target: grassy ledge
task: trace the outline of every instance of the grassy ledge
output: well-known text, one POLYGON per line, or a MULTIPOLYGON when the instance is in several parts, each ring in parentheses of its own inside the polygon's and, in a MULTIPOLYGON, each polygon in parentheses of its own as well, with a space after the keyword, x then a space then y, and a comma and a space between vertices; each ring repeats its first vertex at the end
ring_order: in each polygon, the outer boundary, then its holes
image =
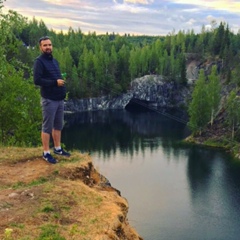
POLYGON ((1 147, 0 166, 0 239, 7 240, 45 240, 49 239, 54 240, 91 240, 130 239, 128 240, 142 239, 129 224, 127 219, 128 207, 127 200, 120 196, 119 191, 110 186, 107 180, 102 175, 97 172, 92 163, 91 158, 88 154, 82 154, 74 150, 70 158, 64 158, 57 156, 59 163, 54 165, 45 162, 41 157, 41 148, 19 148, 9 147, 5 148, 1 147))

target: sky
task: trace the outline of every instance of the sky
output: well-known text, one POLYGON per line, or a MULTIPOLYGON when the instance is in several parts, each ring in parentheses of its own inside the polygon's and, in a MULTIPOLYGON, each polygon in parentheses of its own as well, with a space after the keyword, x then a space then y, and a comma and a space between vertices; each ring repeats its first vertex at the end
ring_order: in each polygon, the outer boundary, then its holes
POLYGON ((43 20, 47 27, 56 31, 62 31, 66 32, 70 27, 76 30, 79 29, 84 33, 95 32, 98 34, 112 33, 121 34, 161 36, 182 31, 194 30, 195 33, 199 33, 204 25, 206 29, 211 29, 213 19, 218 24, 223 21, 228 24, 231 31, 237 33, 240 28, 240 1, 230 0, 222 0, 218 1, 214 0, 5 0, 3 11, 5 13, 10 9, 15 11, 31 20, 35 18, 38 20, 43 20))

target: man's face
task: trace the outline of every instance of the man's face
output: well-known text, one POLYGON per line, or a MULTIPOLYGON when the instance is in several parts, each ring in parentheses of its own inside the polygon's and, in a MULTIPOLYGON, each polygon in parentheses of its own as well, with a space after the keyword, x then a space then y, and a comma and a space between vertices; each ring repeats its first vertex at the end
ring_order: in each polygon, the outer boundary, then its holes
POLYGON ((52 44, 50 39, 46 39, 48 40, 42 40, 40 44, 40 48, 41 52, 47 54, 51 54, 52 52, 52 44))

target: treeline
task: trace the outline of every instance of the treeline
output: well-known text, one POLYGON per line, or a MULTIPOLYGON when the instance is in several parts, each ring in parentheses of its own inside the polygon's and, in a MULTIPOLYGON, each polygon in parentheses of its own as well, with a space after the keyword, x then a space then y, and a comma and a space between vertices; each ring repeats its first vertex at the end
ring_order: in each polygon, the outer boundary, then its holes
MULTIPOLYGON (((43 21, 38 21, 34 18, 29 21, 19 16, 19 20, 23 26, 21 29, 14 27, 13 31, 16 37, 16 43, 21 44, 18 54, 17 59, 31 68, 35 57, 39 54, 37 43, 40 37, 48 35, 52 40, 54 48, 54 55, 59 61, 62 72, 67 73, 67 79, 69 95, 70 98, 77 98, 96 97, 102 95, 116 95, 127 91, 130 83, 132 79, 143 76, 147 74, 157 74, 166 76, 169 81, 174 81, 179 84, 186 84, 186 60, 189 53, 199 57, 199 59, 203 59, 217 56, 224 64, 220 72, 230 79, 231 69, 236 62, 236 58, 240 44, 240 34, 235 34, 229 30, 228 24, 222 23, 218 26, 212 21, 212 29, 208 30, 203 26, 201 33, 195 35, 194 30, 174 32, 166 36, 153 37, 147 36, 132 36, 128 34, 121 36, 114 33, 107 33, 104 35, 97 35, 95 32, 86 34, 82 33, 80 29, 76 30, 69 28, 67 33, 53 31, 48 29, 43 21)), ((26 72, 26 76, 31 76, 30 72, 26 72)), ((8 54, 12 57, 12 51, 8 54)))
MULTIPOLYGON (((58 59, 62 72, 66 74, 66 78, 69 98, 81 98, 96 97, 104 95, 117 95, 127 91, 133 79, 148 74, 157 74, 165 76, 166 81, 173 81, 180 85, 187 83, 186 74, 186 64, 193 55, 198 61, 208 59, 216 59, 222 63, 221 68, 217 70, 217 75, 220 79, 224 78, 228 82, 234 81, 238 85, 239 62, 240 34, 231 32, 228 25, 224 22, 217 25, 213 20, 211 29, 206 29, 203 25, 201 33, 196 34, 193 30, 174 32, 165 36, 132 36, 128 34, 121 36, 115 33, 107 33, 103 35, 98 35, 94 32, 85 34, 79 29, 75 30, 71 28, 65 33, 48 29, 43 21, 38 21, 34 18, 30 20, 11 10, 8 14, 2 14, 3 1, 0 0, 0 82, 0 89, 1 93, 0 100, 0 135, 2 143, 26 144, 36 144, 38 139, 35 130, 39 131, 40 122, 39 95, 32 81, 32 68, 34 60, 39 54, 38 39, 43 36, 49 36, 53 43, 54 56, 58 59)), ((205 125, 191 122, 193 132, 205 125)), ((215 109, 208 115, 212 116, 216 113, 215 109)), ((191 117, 192 111, 189 111, 191 117)))

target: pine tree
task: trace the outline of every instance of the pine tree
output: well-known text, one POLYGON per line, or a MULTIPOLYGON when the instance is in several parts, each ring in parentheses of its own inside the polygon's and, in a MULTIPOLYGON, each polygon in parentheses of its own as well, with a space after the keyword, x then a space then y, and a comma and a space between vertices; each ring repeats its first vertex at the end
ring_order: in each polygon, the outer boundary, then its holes
POLYGON ((127 89, 130 82, 129 69, 129 55, 130 51, 128 47, 129 46, 123 45, 119 51, 118 55, 119 55, 118 67, 119 69, 118 71, 120 74, 118 82, 122 87, 122 89, 126 90, 127 89))
POLYGON ((113 77, 115 81, 117 69, 117 64, 118 58, 115 47, 116 46, 112 45, 111 50, 109 62, 109 72, 113 77))
POLYGON ((133 79, 139 76, 140 70, 140 60, 139 56, 141 53, 141 49, 139 48, 135 48, 130 51, 129 64, 129 71, 131 78, 132 79, 133 79))
POLYGON ((77 98, 75 99, 80 98, 81 98, 82 94, 82 89, 80 87, 80 81, 78 75, 76 66, 74 65, 72 69, 72 71, 71 78, 67 80, 67 89, 70 94, 69 93, 69 98, 74 98, 72 99, 77 98))
POLYGON ((176 69, 176 65, 175 52, 174 48, 171 49, 169 60, 170 58, 170 72, 167 74, 171 76, 171 79, 175 79, 176 77, 176 71, 177 73, 176 69))

